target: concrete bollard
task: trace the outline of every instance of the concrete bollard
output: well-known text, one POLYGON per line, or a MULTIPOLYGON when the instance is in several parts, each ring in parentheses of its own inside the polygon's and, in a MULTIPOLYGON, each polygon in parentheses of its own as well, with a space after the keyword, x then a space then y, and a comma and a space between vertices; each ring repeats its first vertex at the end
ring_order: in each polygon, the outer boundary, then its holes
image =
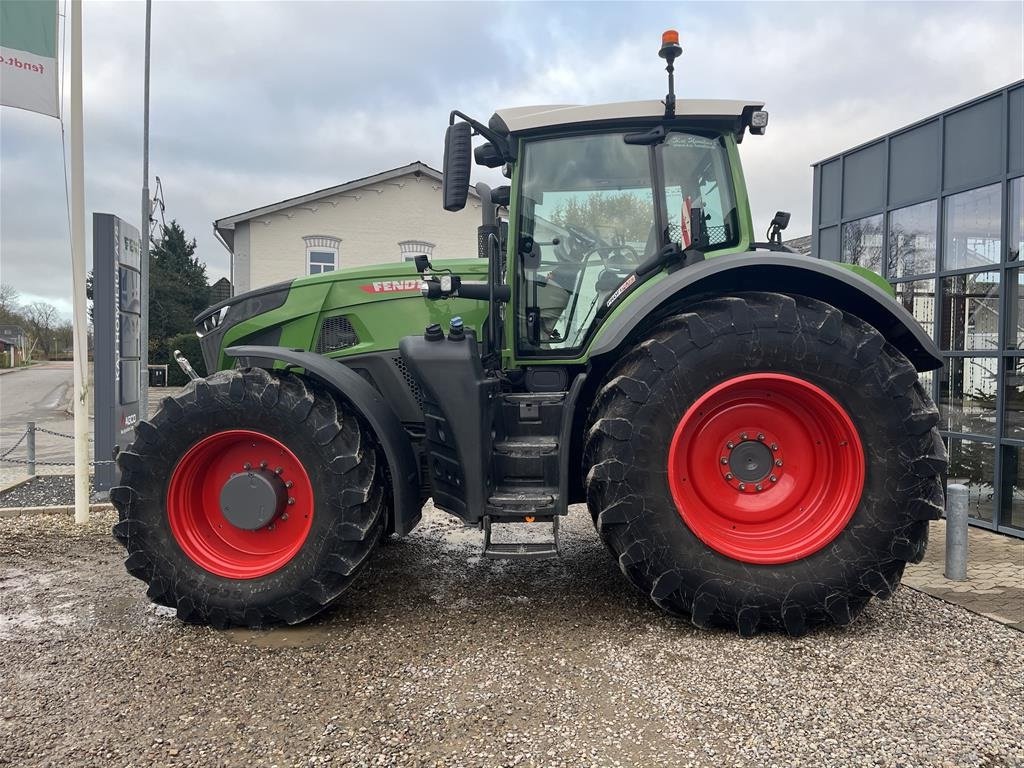
POLYGON ((33 478, 36 474, 36 468, 35 464, 36 458, 36 445, 35 441, 36 433, 35 422, 30 420, 27 424, 26 437, 27 469, 29 476, 33 478))
POLYGON ((949 484, 947 488, 946 503, 946 541, 945 578, 954 581, 967 581, 968 540, 968 488, 961 484, 949 484))

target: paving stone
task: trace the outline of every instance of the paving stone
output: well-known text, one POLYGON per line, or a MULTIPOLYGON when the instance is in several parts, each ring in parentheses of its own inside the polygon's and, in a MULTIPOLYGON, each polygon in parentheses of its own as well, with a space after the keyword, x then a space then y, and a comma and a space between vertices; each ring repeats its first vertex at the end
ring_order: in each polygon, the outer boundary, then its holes
POLYGON ((973 527, 968 532, 968 580, 961 583, 945 579, 945 520, 932 522, 929 547, 922 564, 908 565, 903 580, 905 585, 963 607, 1018 629, 1024 625, 1024 540, 973 527))

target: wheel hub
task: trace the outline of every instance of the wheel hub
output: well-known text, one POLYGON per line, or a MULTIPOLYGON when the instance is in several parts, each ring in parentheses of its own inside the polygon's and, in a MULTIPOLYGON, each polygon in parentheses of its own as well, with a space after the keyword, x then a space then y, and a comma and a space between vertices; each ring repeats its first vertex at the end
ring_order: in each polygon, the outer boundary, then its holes
POLYGON ((784 464, 782 456, 782 448, 777 437, 766 429, 750 429, 735 434, 721 446, 719 462, 720 472, 724 480, 734 489, 741 492, 755 494, 765 492, 778 483, 783 474, 784 464))
POLYGON ((225 482, 220 493, 220 507, 222 515, 231 525, 244 530, 258 530, 271 522, 277 514, 283 511, 287 503, 287 489, 279 477, 272 472, 261 469, 235 474, 225 482))

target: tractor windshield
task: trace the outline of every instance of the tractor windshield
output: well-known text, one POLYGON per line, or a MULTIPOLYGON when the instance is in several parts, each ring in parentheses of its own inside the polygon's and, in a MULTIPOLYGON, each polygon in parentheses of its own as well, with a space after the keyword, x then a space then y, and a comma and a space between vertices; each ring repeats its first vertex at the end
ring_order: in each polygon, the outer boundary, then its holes
POLYGON ((739 238, 727 151, 721 138, 673 131, 656 148, 625 143, 625 133, 590 134, 537 140, 525 145, 520 198, 517 309, 518 349, 525 354, 572 351, 582 346, 610 296, 627 279, 638 264, 670 242, 707 249, 733 246, 739 238), (694 242, 691 215, 701 207, 706 222, 704 242, 694 242))

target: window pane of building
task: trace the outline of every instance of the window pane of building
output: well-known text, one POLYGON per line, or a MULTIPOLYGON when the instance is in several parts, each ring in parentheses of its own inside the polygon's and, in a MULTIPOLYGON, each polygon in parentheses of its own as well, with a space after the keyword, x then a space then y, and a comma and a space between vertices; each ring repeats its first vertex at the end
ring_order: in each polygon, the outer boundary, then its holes
POLYGON ((1006 270, 1006 277, 1005 290, 1007 291, 1006 316, 1004 343, 1007 349, 1024 349, 1024 273, 1019 267, 1006 270))
POLYGON ((878 274, 882 274, 883 254, 882 234, 883 230, 883 216, 879 214, 843 224, 841 238, 841 262, 858 265, 870 269, 878 274))
POLYGON ((934 327, 936 302, 935 291, 935 279, 895 283, 896 300, 920 323, 930 338, 934 336, 934 327))
POLYGON ((935 371, 928 371, 926 372, 919 372, 918 376, 921 386, 930 398, 934 398, 933 386, 935 377, 935 371))
POLYGON ((995 184, 947 197, 944 203, 943 263, 946 269, 963 269, 997 263, 1001 260, 1001 240, 1000 236, 1001 216, 1001 185, 995 184))
POLYGON ((988 522, 993 522, 994 502, 994 484, 995 446, 982 442, 950 437, 947 442, 949 454, 948 484, 958 483, 967 486, 969 492, 968 503, 968 513, 973 518, 988 522))
POLYGON ((941 321, 940 346, 946 350, 997 350, 999 341, 999 272, 994 271, 953 276, 942 280, 943 313, 941 321))
POLYGON ((916 275, 936 272, 936 224, 937 202, 933 200, 891 212, 889 220, 887 263, 887 274, 890 279, 898 279, 916 275))
POLYGON ((334 265, 335 255, 333 252, 319 251, 309 251, 309 259, 311 263, 330 264, 334 265))
POLYGON ((939 403, 942 430, 994 436, 996 424, 996 399, 998 368, 998 358, 969 357, 965 358, 946 358, 946 367, 940 372, 939 403))
POLYGON ((1024 530, 1024 448, 1013 446, 1005 446, 1001 448, 1002 454, 1002 489, 1000 504, 1001 509, 1000 524, 1006 526, 1024 530))
POLYGON ((1007 438, 1024 440, 1024 357, 1006 358, 1003 382, 1003 436, 1007 438))
POLYGON ((1024 177, 1019 177, 1010 181, 1010 216, 1009 223, 1010 231, 1008 261, 1018 261, 1021 257, 1021 253, 1024 248, 1024 177))

